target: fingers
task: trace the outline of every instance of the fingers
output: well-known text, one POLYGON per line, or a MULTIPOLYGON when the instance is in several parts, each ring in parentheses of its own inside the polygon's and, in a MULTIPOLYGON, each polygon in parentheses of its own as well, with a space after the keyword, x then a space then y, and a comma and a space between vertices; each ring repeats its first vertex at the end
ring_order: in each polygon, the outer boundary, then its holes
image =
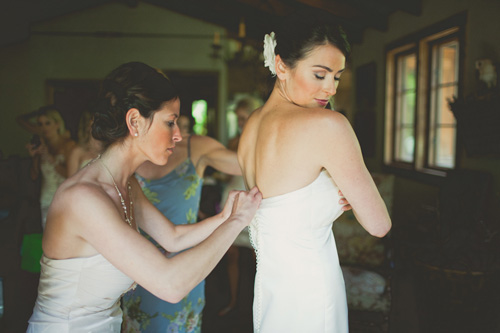
POLYGON ((254 196, 259 193, 260 193, 259 188, 258 190, 257 186, 254 186, 249 192, 249 194, 254 196))
POLYGON ((229 201, 229 202, 233 200, 240 191, 235 190, 231 190, 228 195, 228 197, 227 201, 229 201))
POLYGON ((258 188, 256 187, 258 186, 254 186, 250 191, 249 193, 255 197, 261 199, 262 199, 262 194, 258 188))
POLYGON ((349 204, 342 206, 341 210, 344 211, 348 211, 352 209, 352 206, 349 204))
MULTIPOLYGON (((241 191, 239 192, 237 197, 236 197, 239 201, 243 203, 244 202, 250 204, 251 206, 256 205, 257 207, 259 206, 262 199, 262 194, 258 189, 257 187, 253 187, 250 191, 241 191)), ((234 207, 238 206, 238 204, 235 199, 234 207)))
POLYGON ((340 190, 339 189, 338 193, 341 198, 338 203, 344 206, 340 209, 343 211, 348 211, 352 209, 352 207, 347 200, 343 195, 342 191, 340 190))
POLYGON ((248 192, 248 194, 252 199, 257 201, 257 205, 259 206, 262 199, 262 194, 259 189, 255 186, 248 192))
POLYGON ((262 199, 262 195, 257 187, 253 187, 250 191, 237 191, 232 208, 231 215, 241 222, 246 226, 250 223, 260 205, 262 199))
MULTIPOLYGON (((235 193, 234 192, 234 197, 232 205, 232 214, 237 210, 239 201, 239 197, 240 191, 234 191, 235 193)), ((232 190, 231 192, 233 192, 232 190)))
POLYGON ((34 148, 34 145, 30 143, 29 143, 25 146, 28 151, 29 155, 32 157, 38 153, 39 153, 39 148, 34 148))
POLYGON ((229 195, 229 196, 234 195, 235 197, 233 205, 234 208, 238 205, 238 201, 245 200, 246 202, 248 198, 251 201, 258 200, 259 204, 262 199, 262 194, 256 186, 254 186, 251 190, 247 191, 231 191, 229 195))

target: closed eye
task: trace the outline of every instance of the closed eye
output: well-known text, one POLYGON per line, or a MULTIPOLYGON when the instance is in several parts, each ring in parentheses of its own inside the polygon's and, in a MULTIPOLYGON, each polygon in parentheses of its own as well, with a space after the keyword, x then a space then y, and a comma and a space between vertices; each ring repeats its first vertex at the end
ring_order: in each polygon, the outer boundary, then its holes
POLYGON ((317 79, 321 80, 325 79, 325 76, 322 76, 318 74, 314 74, 317 79))

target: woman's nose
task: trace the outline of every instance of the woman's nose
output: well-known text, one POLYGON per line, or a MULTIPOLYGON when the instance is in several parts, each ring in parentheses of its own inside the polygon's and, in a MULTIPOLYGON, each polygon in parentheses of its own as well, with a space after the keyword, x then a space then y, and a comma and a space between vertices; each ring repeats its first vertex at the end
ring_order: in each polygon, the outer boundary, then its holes
POLYGON ((179 126, 176 125, 174 130, 173 137, 174 142, 178 142, 182 140, 182 137, 181 132, 179 126))
POLYGON ((334 81, 332 82, 327 83, 324 89, 326 93, 327 92, 330 96, 336 95, 337 83, 338 82, 334 81))

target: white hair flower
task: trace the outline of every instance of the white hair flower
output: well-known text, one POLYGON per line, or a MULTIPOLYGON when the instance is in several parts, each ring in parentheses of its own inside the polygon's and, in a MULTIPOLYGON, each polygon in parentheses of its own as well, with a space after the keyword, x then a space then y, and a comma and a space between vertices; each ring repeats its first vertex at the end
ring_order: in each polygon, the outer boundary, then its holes
POLYGON ((269 68, 273 76, 276 76, 275 63, 275 48, 277 44, 275 37, 275 33, 271 32, 270 34, 266 34, 264 38, 264 49, 263 53, 264 57, 264 66, 269 68))

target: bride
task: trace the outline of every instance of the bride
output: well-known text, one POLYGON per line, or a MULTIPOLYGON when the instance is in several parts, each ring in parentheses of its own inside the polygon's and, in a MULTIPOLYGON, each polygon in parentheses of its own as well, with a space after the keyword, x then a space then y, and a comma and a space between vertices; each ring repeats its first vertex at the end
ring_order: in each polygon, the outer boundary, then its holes
POLYGON ((257 268, 253 309, 254 317, 254 331, 259 332, 348 332, 348 322, 345 289, 332 230, 332 222, 343 212, 338 201, 340 189, 350 203, 359 222, 372 236, 383 237, 391 229, 391 222, 385 205, 364 163, 357 139, 347 119, 338 112, 325 108, 335 93, 343 71, 350 47, 341 28, 319 18, 301 15, 288 18, 279 31, 265 36, 264 53, 266 65, 276 79, 271 95, 263 106, 252 113, 242 133, 238 150, 238 156, 247 188, 258 186, 264 198, 250 226, 251 239, 257 254, 257 268))

